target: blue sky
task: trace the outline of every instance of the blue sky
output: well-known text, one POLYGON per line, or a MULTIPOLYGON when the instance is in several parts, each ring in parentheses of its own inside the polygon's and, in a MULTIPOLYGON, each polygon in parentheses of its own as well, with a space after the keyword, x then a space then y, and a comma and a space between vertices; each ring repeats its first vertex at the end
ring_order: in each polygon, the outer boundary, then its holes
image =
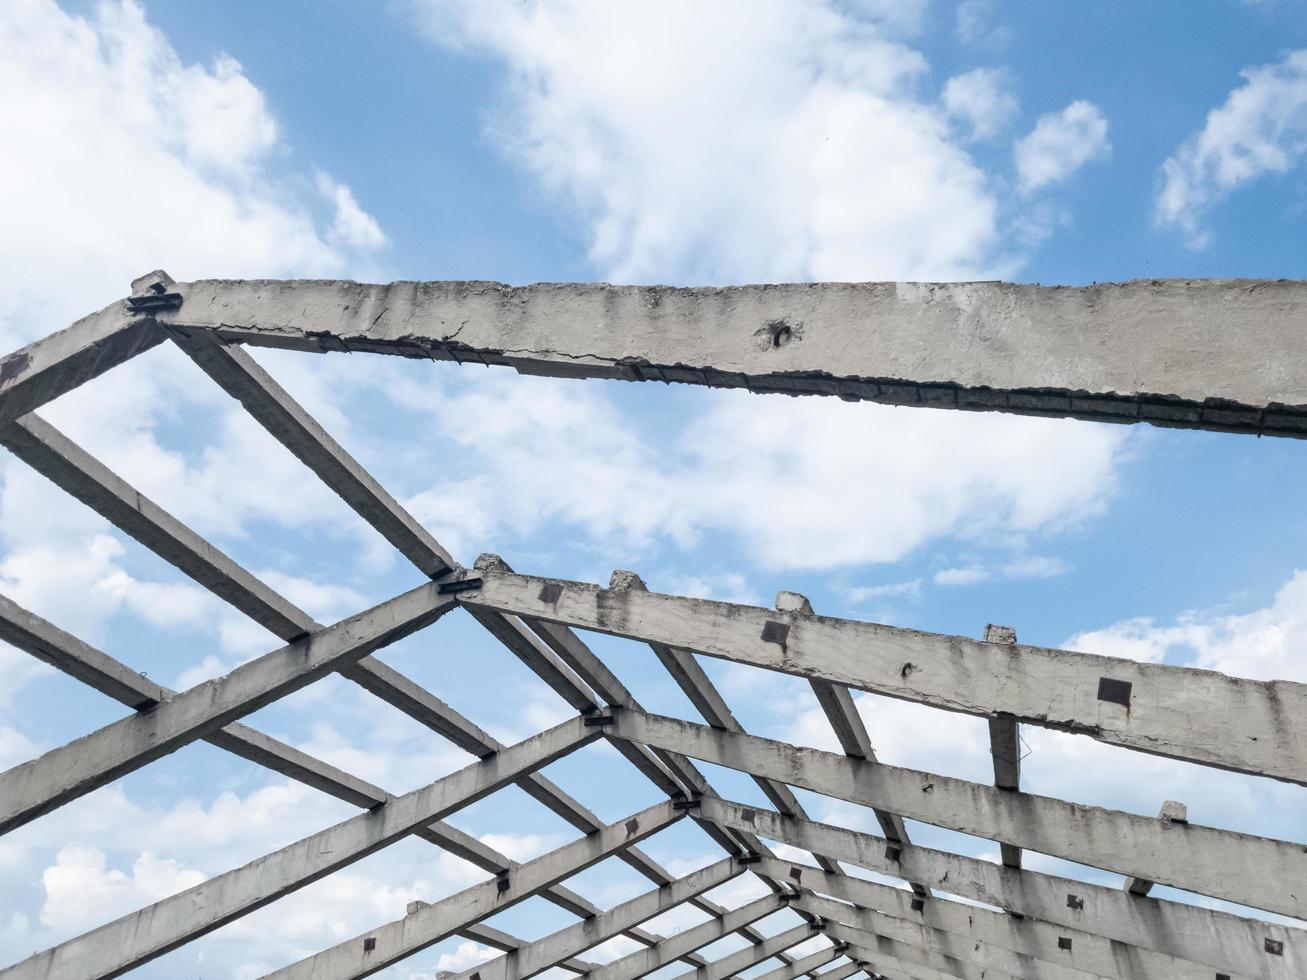
MULTIPOLYGON (((758 6, 423 0, 389 4, 75 3, 17 0, 0 10, 0 341, 12 350, 124 294, 132 277, 161 266, 180 279, 233 276, 719 283, 817 279, 998 278, 1068 284, 1158 276, 1302 277, 1307 137, 1307 19, 1295 3, 1073 4, 770 0, 758 6)), ((1307 528, 1297 503, 1307 461, 1299 442, 601 382, 565 383, 447 365, 258 352, 258 358, 464 562, 493 550, 522 571, 606 582, 613 568, 636 568, 654 589, 769 605, 780 588, 806 593, 819 611, 978 637, 989 621, 1016 626, 1022 641, 1306 681, 1307 528)), ((48 407, 43 414, 156 500, 322 620, 341 618, 419 582, 417 574, 175 351, 161 348, 48 407)), ((349 816, 349 808, 204 746, 193 746, 0 840, 0 961, 5 964, 349 816)), ((277 643, 10 458, 0 459, 0 590, 164 684, 186 688, 277 643)), ((479 871, 410 840, 143 968, 142 977, 253 977, 477 881, 479 871)), ((1149 814, 1168 798, 1188 802, 1192 821, 1300 841, 1307 837, 1302 791, 1025 728, 1029 790, 1149 814)), ((329 680, 251 717, 251 723, 399 792, 467 763, 469 758, 345 681, 329 680)), ((383 656, 507 742, 565 718, 567 707, 465 615, 453 615, 383 656)), ((0 648, 0 769, 120 717, 116 704, 0 648)), ((885 762, 989 781, 984 722, 866 696, 859 702, 885 762)), ((835 743, 807 689, 787 678, 706 663, 750 731, 826 747, 835 743)), ((518 790, 505 790, 451 821, 518 858, 564 843, 572 832, 518 790)), ((655 791, 609 750, 592 747, 549 773, 606 819, 654 803, 655 791)), ((646 649, 598 638, 594 646, 650 709, 689 717, 693 711, 646 649)), ((649 841, 648 851, 681 872, 718 856, 702 833, 683 826, 649 841)), ((453 939, 391 971, 412 978, 473 964, 485 951, 453 939)), ((603 906, 644 890, 630 872, 604 864, 573 884, 603 906)), ((535 900, 495 921, 529 939, 567 924, 566 914, 535 900)), ((813 815, 870 829, 869 812, 813 798, 813 815)), ((919 839, 993 857, 996 846, 921 826, 919 839)), ((724 796, 757 800, 745 779, 710 769, 724 796)), ((1036 856, 1033 866, 1115 880, 1036 856)))

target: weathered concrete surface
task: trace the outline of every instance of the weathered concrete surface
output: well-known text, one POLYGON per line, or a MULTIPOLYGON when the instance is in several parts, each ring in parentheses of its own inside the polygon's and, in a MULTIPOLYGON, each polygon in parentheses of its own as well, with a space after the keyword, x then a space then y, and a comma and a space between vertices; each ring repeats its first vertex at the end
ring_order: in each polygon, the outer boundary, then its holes
POLYGON ((765 837, 809 851, 818 847, 840 860, 895 877, 915 876, 946 892, 1060 926, 1095 933, 1124 944, 1209 965, 1214 971, 1273 980, 1294 980, 1307 975, 1307 932, 1189 904, 1152 898, 1135 899, 1122 890, 1026 870, 1005 868, 992 862, 917 846, 903 851, 897 859, 889 854, 882 838, 834 826, 782 817, 768 811, 727 801, 703 801, 704 817, 753 830, 765 837), (1266 953, 1268 945, 1276 944, 1283 952, 1277 956, 1266 953))
POLYGON ((740 875, 746 868, 736 860, 729 858, 706 867, 589 918, 539 939, 520 949, 462 972, 446 980, 469 980, 474 973, 481 980, 523 980, 596 946, 626 930, 632 928, 740 875))
POLYGON ((514 745, 500 753, 290 845, 0 971, 0 980, 84 980, 117 976, 364 857, 421 828, 485 797, 527 772, 537 770, 598 738, 597 731, 576 718, 514 745))
MULTIPOLYGON (((294 640, 323 626, 121 478, 34 412, 0 429, 0 442, 43 475, 221 598, 284 640, 294 640)), ((0 597, 0 636, 134 708, 148 707, 174 694, 141 694, 140 675, 0 597)), ((369 657, 341 668, 341 674, 476 756, 484 758, 503 748, 502 744, 421 687, 381 661, 369 657)), ((264 737, 244 728, 239 739, 220 731, 207 740, 361 806, 371 807, 385 798, 357 788, 363 783, 313 759, 311 764, 288 746, 253 744, 264 737)), ((540 773, 530 773, 519 782, 524 791, 586 834, 603 827, 602 821, 540 773)), ((671 880, 669 875, 638 848, 628 848, 619 857, 660 885, 671 880)), ((462 856, 495 874, 507 867, 508 859, 470 838, 479 850, 462 856)), ((592 915, 597 909, 563 887, 546 894, 577 915, 592 915)), ((270 396, 296 419, 303 412, 279 387, 270 396)), ((432 841, 448 848, 453 844, 447 828, 432 841)), ((419 559, 436 560, 414 535, 419 559)), ((634 930, 633 938, 654 942, 658 937, 634 930)), ((402 512, 392 518, 401 526, 412 519, 402 512)), ((312 427, 303 428, 303 440, 314 442, 312 427)), ((355 464, 347 455, 339 465, 355 464)))
POLYGON ((831 921, 827 929, 833 939, 850 945, 849 953, 860 959, 869 960, 875 968, 895 978, 903 977, 907 980, 1014 980, 1013 975, 1001 970, 977 966, 967 961, 949 957, 851 927, 841 922, 831 921))
POLYGON ((319 627, 315 621, 141 493, 35 413, 0 428, 0 443, 30 466, 186 574, 284 640, 292 640, 319 627))
MULTIPOLYGON (((877 758, 869 733, 847 687, 841 684, 835 684, 818 677, 809 677, 810 687, 846 755, 875 762, 877 758)), ((878 807, 874 813, 887 839, 904 845, 911 844, 909 833, 901 817, 878 807)), ((810 601, 800 593, 783 591, 778 594, 775 607, 779 611, 807 615, 815 614, 810 601)), ((911 889, 921 897, 930 897, 930 889, 918 882, 910 882, 911 889)))
MULTIPOLYGON (((508 952, 512 952, 524 948, 530 944, 498 929, 483 923, 476 923, 464 927, 457 933, 460 937, 469 939, 482 945, 508 952)), ((584 974, 595 968, 596 964, 577 958, 571 958, 558 965, 576 974, 584 974)))
MULTIPOLYGON (((988 718, 988 726, 995 785, 999 788, 1016 790, 1020 788, 1020 774, 1022 750, 1019 722, 1010 714, 1000 713, 988 718)), ((1016 632, 1013 628, 991 624, 986 627, 984 638, 985 642, 1015 644, 1016 632)), ((1020 848, 1005 843, 1000 846, 1003 865, 1018 869, 1022 863, 1022 853, 1020 848)))
MULTIPOLYGON (((843 956, 831 946, 803 957, 795 961, 754 977, 750 980, 794 980, 843 956)), ((822 980, 846 980, 861 970, 857 963, 848 963, 833 968, 820 974, 822 980)), ((674 980, 696 980, 692 972, 675 977, 674 980)))
POLYGON ((831 896, 862 908, 842 908, 842 915, 833 915, 830 909, 808 903, 806 907, 824 918, 835 918, 901 941, 998 968, 1017 976, 1028 976, 1045 980, 1082 980, 1086 974, 1104 977, 1128 976, 1134 980, 1211 980, 1213 971, 1208 965, 1134 947, 1083 930, 1052 924, 1030 917, 1019 917, 956 901, 939 898, 915 910, 910 892, 846 875, 832 875, 813 867, 764 857, 758 866, 790 880, 796 887, 831 896), (1048 964, 1027 968, 1006 957, 1008 952, 1048 964), (1069 940, 1069 949, 1058 944, 1062 939, 1069 940))
POLYGON ((680 958, 683 953, 700 949, 743 927, 767 917, 785 907, 786 902, 781 896, 769 895, 727 912, 721 919, 714 919, 671 936, 657 946, 637 951, 604 965, 589 975, 587 980, 631 980, 655 971, 680 958))
POLYGON ((1295 435, 1307 430, 1307 338, 1301 328, 1307 306, 1307 284, 1295 281, 1233 280, 1150 280, 1082 287, 1047 287, 990 282, 948 283, 795 284, 693 289, 566 284, 513 287, 487 282, 400 282, 382 286, 330 281, 202 281, 175 285, 185 298, 179 310, 159 313, 160 321, 181 328, 212 330, 240 342, 313 351, 367 351, 512 366, 523 373, 681 382, 797 394, 814 393, 889 403, 1165 424, 1295 435))
MULTIPOLYGON (((144 710, 176 695, 149 679, 0 595, 0 637, 134 710, 144 710)), ((363 809, 372 809, 394 796, 386 790, 237 721, 206 737, 209 743, 363 809)), ((439 711, 438 731, 479 757, 485 758, 506 747, 424 691, 404 708, 430 722, 432 712, 439 711)), ((413 834, 495 875, 510 870, 517 862, 446 822, 437 821, 413 834)), ((520 777, 517 785, 587 835, 603 828, 601 820, 538 772, 520 777)), ((419 687, 382 662, 367 658, 354 668, 364 681, 379 681, 368 686, 388 698, 419 687)), ((561 884, 542 892, 543 898, 580 917, 595 916, 601 911, 598 906, 561 884)), ((672 880, 669 874, 635 846, 623 849, 618 857, 661 884, 672 880)), ((649 946, 658 943, 662 936, 634 927, 624 934, 649 946)))
POLYGON ((489 918, 594 865, 606 857, 651 836, 684 818, 668 801, 622 819, 605 828, 513 868, 506 876, 482 882, 428 905, 422 905, 403 918, 383 925, 266 976, 279 980, 352 980, 377 972, 458 932, 464 925, 489 918))
POLYGON ((212 732, 370 653, 430 625, 454 605, 452 596, 442 595, 432 582, 238 667, 227 675, 205 682, 144 712, 134 714, 0 774, 0 833, 5 833, 27 822, 212 732))
POLYGON ((994 643, 851 620, 631 590, 614 590, 572 581, 502 573, 481 560, 483 583, 478 590, 459 593, 460 602, 475 609, 489 609, 674 647, 807 678, 813 677, 931 706, 986 716, 1004 712, 1023 722, 1085 734, 1108 744, 1307 785, 1307 726, 1295 721, 1307 716, 1307 685, 1284 681, 1267 682, 1238 679, 1214 672, 1017 644, 994 643))
POLYGON ((1089 973, 1060 964, 1020 955, 1000 947, 990 947, 978 942, 970 946, 917 924, 868 912, 863 913, 839 902, 806 892, 794 903, 821 917, 833 939, 857 941, 862 948, 874 949, 879 936, 911 949, 919 958, 916 962, 943 970, 945 963, 955 962, 962 965, 961 976, 971 975, 978 980, 1009 977, 1019 980, 1117 980, 1117 974, 1101 975, 1089 973))
POLYGON ((988 785, 876 763, 743 734, 727 732, 670 718, 618 709, 606 731, 611 735, 658 746, 704 761, 756 775, 767 776, 828 796, 868 806, 878 805, 907 817, 986 839, 1007 842, 1075 862, 1142 877, 1215 898, 1299 918, 1307 918, 1307 850, 1302 845, 1191 824, 1176 823, 1024 793, 999 790, 988 785))
MULTIPOLYGON (((685 975, 696 980, 726 980, 821 934, 808 923, 802 924, 768 937, 758 945, 746 947, 713 960, 705 966, 685 975)), ((793 966, 789 963, 783 969, 793 966)))
POLYGON ((130 313, 121 300, 78 321, 67 328, 0 358, 0 427, 6 424, 168 339, 152 317, 130 313))
POLYGON ((358 514, 419 569, 431 577, 440 577, 457 569, 457 563, 438 541, 415 519, 268 374, 244 350, 219 344, 213 338, 201 336, 195 339, 179 338, 179 345, 215 382, 241 403, 249 414, 314 472, 358 514))

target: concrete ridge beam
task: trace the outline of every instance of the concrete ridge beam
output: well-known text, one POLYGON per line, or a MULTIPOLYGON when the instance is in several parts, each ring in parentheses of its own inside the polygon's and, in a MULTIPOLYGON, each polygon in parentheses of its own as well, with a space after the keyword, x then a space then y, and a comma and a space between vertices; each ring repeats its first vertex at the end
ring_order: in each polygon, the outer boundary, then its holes
POLYGON ((403 960, 460 931, 464 926, 489 918, 594 865, 623 849, 655 834, 684 818, 667 800, 611 824, 596 833, 581 838, 517 866, 505 875, 473 885, 430 904, 419 904, 403 918, 385 924, 266 975, 271 980, 349 980, 367 976, 403 960))
POLYGON ((431 582, 239 666, 225 676, 210 680, 0 774, 0 835, 7 832, 219 729, 378 649, 427 627, 455 605, 452 596, 442 594, 431 582))
POLYGON ((512 746, 491 759, 481 761, 242 866, 1 970, 0 980, 85 980, 118 976, 370 854, 502 788, 524 772, 536 770, 598 738, 597 733, 578 717, 512 746))
POLYGON ((727 801, 705 801, 701 807, 706 818, 749 828, 764 837, 806 850, 819 847, 842 861, 899 879, 910 875, 932 883, 938 890, 1057 926, 1091 932, 1125 945, 1207 965, 1215 971, 1274 980, 1288 980, 1307 974, 1307 931, 1175 901, 1153 898, 1135 898, 1123 890, 1023 869, 1012 869, 987 861, 919 846, 895 855, 884 838, 832 825, 786 818, 766 810, 727 801), (1268 953, 1272 947, 1281 951, 1276 956, 1268 953))
POLYGON ((181 334, 214 333, 229 341, 314 352, 353 351, 509 366, 525 374, 673 382, 793 394, 820 394, 887 404, 1038 415, 1293 436, 1307 434, 1307 376, 1295 368, 1307 359, 1307 345, 1300 328, 1307 305, 1307 284, 1292 280, 1150 280, 1065 288, 990 282, 932 283, 814 283, 695 288, 554 283, 515 287, 489 282, 401 282, 379 285, 335 281, 205 280, 175 285, 183 300, 178 309, 159 312, 159 320, 181 334))
POLYGON ((1087 735, 1105 743, 1172 758, 1307 785, 1307 727, 1293 725, 1290 719, 1307 715, 1307 683, 1237 679, 1211 671, 1016 644, 995 643, 852 620, 639 591, 606 589, 591 584, 486 570, 479 588, 458 595, 463 604, 648 642, 653 641, 718 658, 809 678, 813 677, 922 704, 987 717, 1003 712, 1022 722, 1087 735))
POLYGON ((910 818, 974 836, 1013 844, 1089 866, 1142 877, 1207 896, 1292 917, 1307 918, 1307 851, 1302 845, 1188 823, 1179 823, 1014 791, 945 776, 849 758, 845 756, 629 710, 617 710, 609 734, 681 752, 693 758, 753 774, 764 774, 830 797, 869 806, 879 805, 910 818), (1193 854, 1203 854, 1204 861, 1195 864, 1193 854))

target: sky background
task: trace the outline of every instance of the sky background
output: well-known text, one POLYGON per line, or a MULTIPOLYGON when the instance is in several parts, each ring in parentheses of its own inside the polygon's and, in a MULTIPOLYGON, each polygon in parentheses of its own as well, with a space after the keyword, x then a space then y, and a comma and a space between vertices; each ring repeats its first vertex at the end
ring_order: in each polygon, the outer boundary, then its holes
MULTIPOLYGON (((10 351, 126 294, 131 278, 161 266, 179 280, 230 276, 714 284, 801 280, 992 279, 1072 284, 1151 277, 1303 277, 1306 260, 1307 16, 1294 0, 1074 4, 851 0, 638 4, 560 0, 299 4, 8 0, 0 15, 0 348, 10 351)), ((1307 524, 1300 509, 1307 457, 1295 441, 605 382, 560 382, 453 365, 259 351, 255 356, 464 563, 495 551, 520 571, 606 583, 613 568, 637 569, 654 590, 770 605, 781 588, 807 594, 819 612, 979 637, 987 622, 1015 626, 1021 641, 1307 682, 1307 524)), ((347 616, 419 583, 421 577, 173 348, 159 348, 43 409, 42 414, 151 497, 324 622, 347 616)), ((0 963, 9 963, 350 816, 350 807, 198 744, 0 839, 0 963)), ((161 683, 182 689, 278 646, 275 640, 8 456, 0 458, 0 591, 161 683)), ((141 977, 251 978, 402 915, 408 900, 442 898, 485 875, 423 842, 408 840, 142 968, 141 977)), ((1307 841, 1303 791, 1025 727, 1025 789, 1151 815, 1169 798, 1186 802, 1193 822, 1307 841)), ((330 678, 246 720, 397 793, 464 766, 471 758, 349 683, 330 678)), ((568 707, 461 612, 382 655, 506 742, 567 718, 568 707)), ((0 647, 0 769, 15 765, 122 716, 121 707, 17 651, 0 647)), ((859 704, 884 762, 990 782, 985 722, 860 694, 859 704)), ((837 745, 806 685, 782 676, 704 661, 749 731, 830 749, 837 745)), ((563 844, 575 833, 517 789, 507 789, 450 820, 519 860, 563 844)), ((593 745, 548 773, 607 820, 655 803, 657 792, 609 749, 593 745)), ((647 648, 601 637, 593 645, 649 709, 698 720, 647 648)), ((721 856, 697 828, 679 825, 645 847, 678 874, 721 856)), ((489 952, 452 939, 389 971, 404 979, 470 966, 489 952)), ((611 861, 571 883, 604 907, 649 887, 611 861)), ((536 899, 493 921, 529 940, 570 923, 566 913, 536 899)), ((804 795, 814 817, 872 830, 870 811, 804 795)), ((919 841, 997 859, 997 845, 914 825, 919 841)), ((704 767, 724 796, 757 802, 759 792, 737 774, 704 767)), ((1121 879, 1035 855, 1029 866, 1117 885, 1121 879)), ((747 878, 714 895, 731 905, 750 895, 747 878)), ((655 925, 669 932, 702 918, 684 910, 655 925)))

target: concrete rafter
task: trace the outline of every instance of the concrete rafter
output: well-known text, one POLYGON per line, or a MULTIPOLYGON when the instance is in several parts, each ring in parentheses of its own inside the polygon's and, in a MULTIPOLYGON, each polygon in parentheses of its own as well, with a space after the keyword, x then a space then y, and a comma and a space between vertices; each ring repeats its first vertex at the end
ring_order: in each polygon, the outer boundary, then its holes
POLYGON ((783 964, 756 980, 792 980, 849 957, 821 977, 1014 978, 1021 980, 1287 980, 1307 973, 1307 931, 1148 896, 1154 881, 1298 918, 1307 916, 1303 846, 1190 824, 1181 805, 1169 802, 1156 820, 1021 792, 1019 725, 1072 730, 1120 747, 1307 785, 1307 687, 1016 644, 1014 630, 990 626, 982 642, 815 615, 804 597, 783 592, 772 610, 649 593, 635 573, 617 573, 609 587, 520 575, 491 555, 468 571, 239 345, 378 353, 511 366, 526 373, 686 382, 924 406, 1080 417, 1287 435, 1307 435, 1307 380, 1295 373, 1307 284, 1227 281, 1135 283, 1060 290, 992 283, 819 285, 693 290, 636 287, 230 282, 177 283, 157 272, 133 282, 134 295, 0 361, 0 444, 288 645, 188 692, 172 692, 0 596, 0 637, 132 709, 131 716, 0 775, 0 833, 198 739, 366 809, 338 825, 0 971, 3 980, 116 976, 412 833, 488 870, 494 877, 277 972, 275 976, 361 977, 457 934, 505 952, 458 980, 515 980, 555 965, 602 980, 633 979, 683 959, 698 980, 723 980, 778 956, 783 964), (33 410, 169 338, 431 582, 331 627, 318 623, 35 415, 33 410), (477 757, 467 768, 400 797, 241 723, 242 715, 335 671, 477 757), (370 653, 428 625, 460 605, 581 716, 509 747, 370 653), (994 786, 896 768, 879 761, 849 691, 865 690, 987 718, 994 761, 994 786), (805 677, 838 738, 843 756, 749 736, 695 657, 700 654, 805 677), (441 818, 512 782, 581 832, 581 839, 519 865, 441 818), (670 799, 609 826, 536 770, 603 737, 670 799), (603 632, 647 645, 709 725, 651 716, 575 630, 603 632), (686 815, 728 852, 724 861, 677 879, 636 844, 686 815), (606 912, 564 884, 565 878, 605 859, 623 860, 656 888, 606 912), (581 920, 529 944, 480 920, 538 894, 581 920), (809 820, 791 786, 874 807, 884 838, 809 820), (1002 865, 913 845, 904 816, 994 840, 1002 849, 1002 865), (1113 889, 1022 869, 1023 847, 1126 875, 1127 889, 1113 889), (757 781, 775 812, 723 801, 693 760, 735 768, 757 781), (773 893, 730 910, 705 894, 749 868, 773 893), (641 924, 686 902, 709 914, 709 921, 667 938, 641 924), (603 965, 581 954, 620 933, 646 947, 603 965), (698 950, 735 931, 750 945, 709 962, 698 950), (773 935, 755 925, 785 907, 808 921, 773 935), (768 840, 809 851, 817 867, 778 860, 768 840), (894 876, 911 887, 899 890, 847 873, 841 863, 894 876), (836 944, 796 959, 791 949, 820 933, 836 944), (1218 712, 1228 729, 1211 739, 1197 717, 1218 712))

